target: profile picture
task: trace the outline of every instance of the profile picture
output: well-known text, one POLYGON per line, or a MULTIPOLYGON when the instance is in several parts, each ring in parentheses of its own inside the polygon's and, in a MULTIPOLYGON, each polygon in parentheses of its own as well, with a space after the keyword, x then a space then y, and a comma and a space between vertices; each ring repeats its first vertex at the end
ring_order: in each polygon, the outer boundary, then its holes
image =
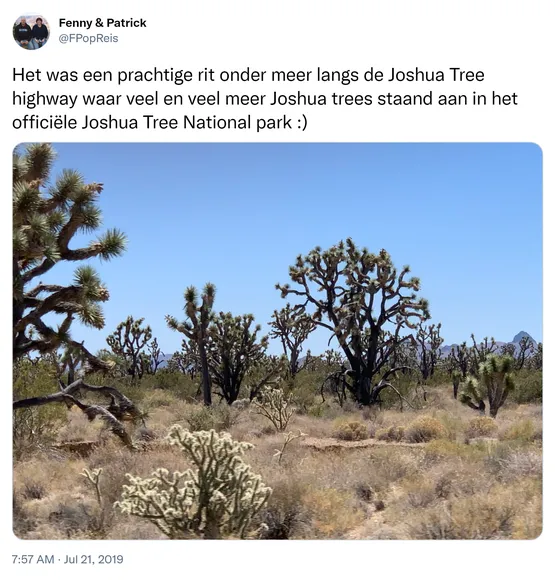
POLYGON ((46 44, 50 35, 49 25, 45 18, 39 15, 25 15, 19 17, 16 21, 13 28, 13 35, 15 40, 18 45, 27 50, 35 50, 40 48, 46 44))

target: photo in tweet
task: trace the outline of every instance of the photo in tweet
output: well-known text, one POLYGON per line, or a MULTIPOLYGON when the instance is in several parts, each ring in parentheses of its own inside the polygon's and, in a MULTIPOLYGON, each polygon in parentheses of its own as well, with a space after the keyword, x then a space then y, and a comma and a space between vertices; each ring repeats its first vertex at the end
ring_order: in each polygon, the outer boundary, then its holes
POLYGON ((281 539, 533 539, 542 532, 542 151, 529 143, 44 143, 20 144, 13 152, 13 532, 25 540, 281 539))

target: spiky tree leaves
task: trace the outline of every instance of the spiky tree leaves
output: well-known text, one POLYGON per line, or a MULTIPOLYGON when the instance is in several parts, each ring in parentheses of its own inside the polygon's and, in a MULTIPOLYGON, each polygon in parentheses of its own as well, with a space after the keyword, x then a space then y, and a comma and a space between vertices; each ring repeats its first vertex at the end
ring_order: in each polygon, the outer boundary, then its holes
POLYGON ((66 170, 48 187, 51 170, 55 157, 54 149, 49 144, 35 144, 13 154, 13 360, 33 352, 49 353, 64 345, 74 347, 84 355, 92 367, 107 369, 106 363, 94 356, 83 345, 71 339, 70 328, 75 319, 94 328, 103 328, 104 320, 101 304, 110 298, 107 289, 91 266, 81 266, 76 269, 72 285, 44 284, 36 279, 47 273, 58 263, 64 261, 77 262, 96 257, 107 260, 122 254, 125 248, 125 237, 119 230, 111 230, 82 248, 73 249, 68 246, 76 234, 91 233, 100 227, 102 219, 97 203, 103 187, 100 183, 85 183, 83 177, 76 171, 66 170), (57 314, 65 317, 56 328, 44 320, 49 314, 57 314))
POLYGON ((207 407, 212 404, 211 393, 211 379, 209 370, 206 350, 208 338, 208 328, 213 317, 212 311, 216 293, 216 288, 212 283, 206 283, 201 297, 200 304, 197 290, 194 286, 190 286, 186 289, 184 294, 185 304, 184 309, 187 319, 183 322, 179 322, 173 316, 167 315, 166 320, 168 327, 182 333, 190 340, 194 342, 198 350, 203 381, 203 391, 204 403, 207 407))
POLYGON ((301 307, 294 308, 288 303, 283 309, 274 311, 270 325, 272 329, 269 334, 269 337, 279 339, 282 345, 283 351, 289 362, 289 375, 293 378, 301 370, 300 357, 303 348, 303 344, 306 340, 311 332, 315 329, 315 324, 311 317, 305 314, 301 307))
POLYGON ((410 335, 402 336, 402 331, 415 328, 419 321, 429 319, 428 302, 417 296, 420 286, 419 278, 409 277, 410 270, 408 266, 403 267, 400 272, 396 269, 389 254, 383 249, 377 254, 370 253, 366 248, 360 249, 349 238, 326 250, 317 247, 305 256, 299 255, 296 262, 289 270, 290 277, 295 286, 276 284, 283 298, 297 295, 301 307, 312 310, 312 318, 316 325, 329 330, 337 340, 349 363, 349 390, 359 404, 368 405, 378 402, 380 391, 391 385, 386 380, 399 369, 395 367, 385 370, 395 349, 399 343, 409 339, 410 335))
POLYGON ((515 385, 514 378, 512 372, 515 366, 514 359, 506 355, 501 356, 489 354, 486 358, 479 366, 478 377, 467 377, 464 386, 464 390, 461 396, 461 402, 478 411, 485 413, 486 406, 485 399, 487 398, 489 406, 489 413, 491 417, 495 418, 499 410, 505 402, 509 393, 514 389, 515 385))
POLYGON ((114 332, 106 338, 106 341, 115 355, 122 358, 125 362, 127 368, 127 372, 133 379, 142 377, 144 373, 150 371, 152 363, 150 357, 146 354, 145 349, 152 337, 152 331, 150 326, 142 326, 145 318, 140 318, 136 320, 131 315, 127 319, 119 324, 114 332))
POLYGON ((493 337, 490 338, 486 337, 479 343, 476 342, 475 335, 471 333, 472 346, 470 350, 470 373, 478 377, 480 365, 486 361, 489 356, 497 353, 497 343, 493 337))

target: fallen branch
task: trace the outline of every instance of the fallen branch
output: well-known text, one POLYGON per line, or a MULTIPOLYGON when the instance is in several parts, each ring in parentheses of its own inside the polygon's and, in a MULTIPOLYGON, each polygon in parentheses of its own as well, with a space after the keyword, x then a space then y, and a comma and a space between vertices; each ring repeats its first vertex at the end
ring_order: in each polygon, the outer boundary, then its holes
POLYGON ((28 408, 53 403, 64 403, 77 406, 87 417, 92 422, 97 416, 106 424, 115 435, 119 437, 127 447, 134 448, 133 443, 122 422, 128 420, 134 421, 143 417, 132 401, 113 387, 88 385, 83 379, 79 379, 60 391, 49 395, 24 399, 13 402, 13 409, 28 408), (107 408, 100 405, 88 405, 83 403, 77 398, 82 390, 101 393, 110 398, 110 403, 107 408))

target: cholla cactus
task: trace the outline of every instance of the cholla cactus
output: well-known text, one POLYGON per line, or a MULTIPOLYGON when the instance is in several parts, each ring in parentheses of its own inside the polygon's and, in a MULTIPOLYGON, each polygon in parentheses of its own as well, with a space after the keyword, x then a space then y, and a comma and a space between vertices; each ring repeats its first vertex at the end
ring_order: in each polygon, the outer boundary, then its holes
POLYGON ((195 468, 170 475, 167 469, 159 469, 153 473, 151 478, 145 479, 127 474, 130 484, 125 486, 121 501, 115 504, 123 513, 143 517, 151 521, 165 534, 172 539, 193 537, 218 538, 225 536, 237 536, 244 539, 254 517, 268 500, 272 490, 263 484, 259 475, 254 474, 241 457, 252 445, 248 443, 233 441, 228 433, 217 434, 214 430, 192 433, 178 425, 173 425, 168 436, 168 442, 181 448, 195 468))
POLYGON ((286 396, 281 389, 275 389, 270 387, 266 387, 261 390, 258 400, 254 400, 253 403, 255 409, 255 413, 262 415, 269 419, 278 431, 283 431, 286 429, 293 412, 291 405, 291 395, 286 396))

